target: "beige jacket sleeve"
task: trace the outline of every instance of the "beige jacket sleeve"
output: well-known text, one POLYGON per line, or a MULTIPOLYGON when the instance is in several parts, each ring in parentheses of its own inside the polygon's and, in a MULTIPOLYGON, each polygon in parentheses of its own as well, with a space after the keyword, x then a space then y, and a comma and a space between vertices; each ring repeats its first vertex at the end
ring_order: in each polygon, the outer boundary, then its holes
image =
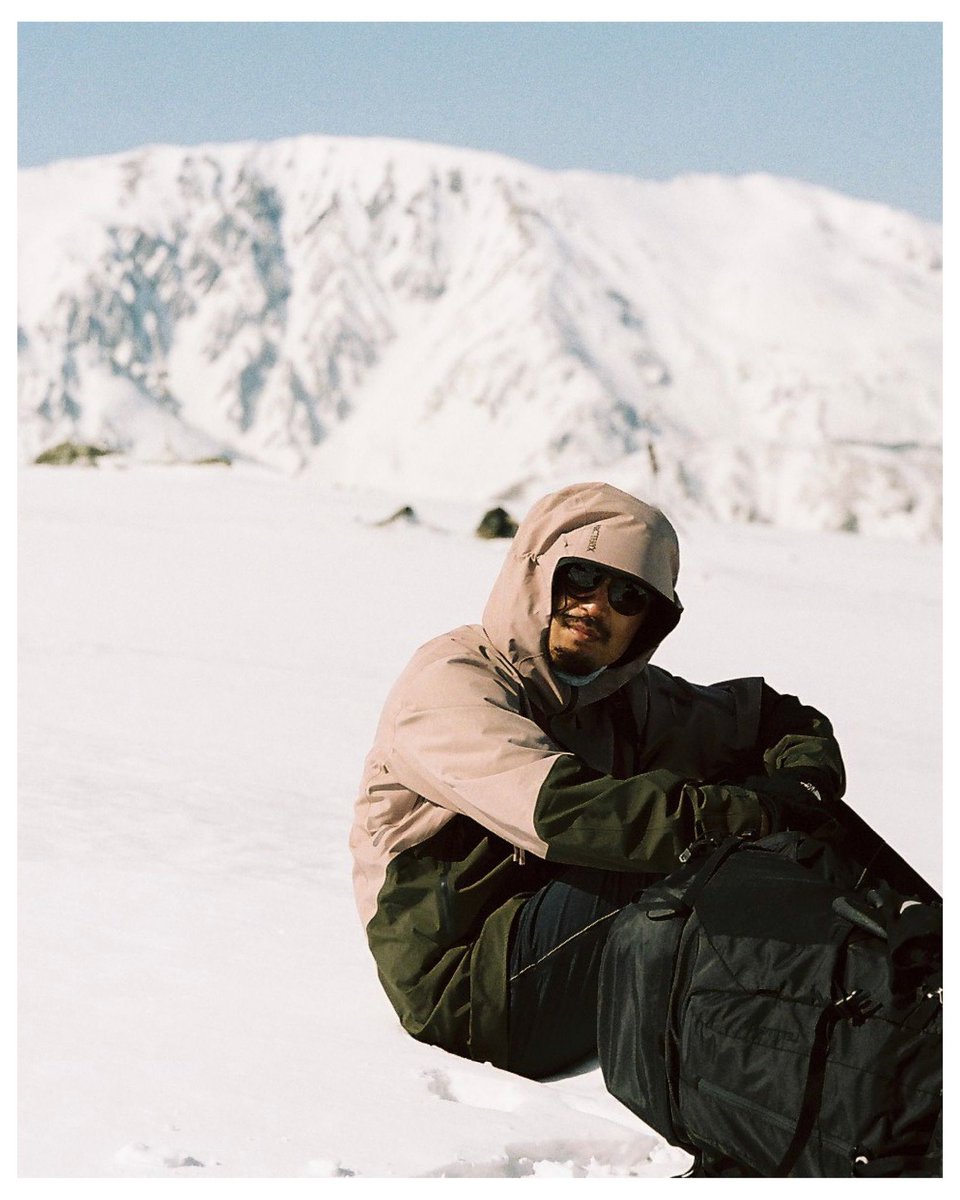
MULTIPOLYGON (((755 794, 729 785, 699 786, 697 781, 662 766, 624 780, 600 773, 557 745, 525 714, 520 684, 505 672, 496 672, 483 657, 468 654, 428 665, 409 681, 395 717, 390 758, 394 769, 406 785, 431 802, 467 816, 514 845, 554 861, 620 870, 670 871, 682 850, 700 834, 759 830, 761 808, 755 794)), ((717 727, 731 724, 730 713, 717 705, 714 723, 717 727)), ((710 705, 702 704, 695 713, 700 726, 709 719, 710 705)))

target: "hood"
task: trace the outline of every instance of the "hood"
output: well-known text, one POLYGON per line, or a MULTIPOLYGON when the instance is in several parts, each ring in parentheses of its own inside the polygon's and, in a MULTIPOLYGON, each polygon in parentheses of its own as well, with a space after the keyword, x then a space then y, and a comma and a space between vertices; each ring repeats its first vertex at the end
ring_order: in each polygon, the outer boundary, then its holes
POLYGON ((555 569, 564 558, 583 558, 639 579, 655 594, 655 602, 627 655, 578 692, 577 704, 587 704, 612 693, 643 670, 659 643, 677 624, 683 609, 675 590, 679 567, 679 548, 676 532, 665 516, 657 509, 606 483, 573 484, 538 501, 520 524, 483 614, 483 626, 494 645, 535 689, 547 713, 567 706, 572 690, 553 676, 546 647, 552 606, 552 582, 555 569))

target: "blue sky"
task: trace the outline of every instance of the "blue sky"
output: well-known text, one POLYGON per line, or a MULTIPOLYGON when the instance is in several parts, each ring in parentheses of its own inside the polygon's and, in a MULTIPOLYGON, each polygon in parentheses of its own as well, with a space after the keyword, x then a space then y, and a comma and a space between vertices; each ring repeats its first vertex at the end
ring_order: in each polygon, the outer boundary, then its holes
POLYGON ((765 172, 801 179, 941 220, 941 25, 929 22, 534 22, 363 22, 350 23, 138 22, 20 23, 18 31, 18 162, 27 167, 65 157, 111 153, 150 143, 194 144, 206 141, 265 140, 304 133, 400 137, 498 151, 549 168, 579 168, 663 179, 683 172, 765 172))

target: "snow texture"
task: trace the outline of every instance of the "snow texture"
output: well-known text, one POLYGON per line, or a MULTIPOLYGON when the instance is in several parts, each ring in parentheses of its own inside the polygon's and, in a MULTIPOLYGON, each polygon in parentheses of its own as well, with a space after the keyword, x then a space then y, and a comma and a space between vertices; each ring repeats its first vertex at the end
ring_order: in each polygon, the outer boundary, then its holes
POLYGON ((221 455, 352 487, 416 488, 436 498, 528 503, 563 478, 602 475, 688 516, 936 540, 941 529, 941 230, 913 216, 798 182, 766 176, 684 176, 664 183, 598 174, 547 172, 494 154, 387 140, 305 137, 266 143, 151 148, 97 159, 67 161, 19 173, 19 287, 20 453, 24 462, 66 439, 107 446, 141 462, 176 462, 221 455))
MULTIPOLYGON (((464 1177, 584 1178, 675 1175, 688 1161, 605 1093, 597 1065, 540 1084, 418 1044, 402 1032, 378 984, 353 904, 347 837, 360 770, 386 692, 417 644, 462 622, 477 620, 508 543, 476 539, 477 505, 419 501, 420 522, 376 523, 392 512, 392 496, 322 490, 312 481, 252 467, 129 467, 106 460, 95 469, 27 468, 20 473, 20 1060, 20 1174, 27 1177, 464 1177)), ((800 533, 681 520, 683 620, 655 660, 698 683, 756 673, 828 712, 846 753, 850 800, 936 884, 941 884, 939 547, 839 534, 800 533)))

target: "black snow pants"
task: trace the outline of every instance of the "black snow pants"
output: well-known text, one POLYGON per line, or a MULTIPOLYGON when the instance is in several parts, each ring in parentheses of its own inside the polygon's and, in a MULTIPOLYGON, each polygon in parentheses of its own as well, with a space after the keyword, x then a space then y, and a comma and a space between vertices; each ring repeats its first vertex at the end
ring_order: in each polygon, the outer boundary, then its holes
POLYGON ((596 1054, 598 981, 602 950, 614 916, 637 895, 649 877, 572 866, 537 891, 524 903, 514 923, 509 951, 509 1070, 531 1078, 542 1078, 569 1068, 596 1054))

